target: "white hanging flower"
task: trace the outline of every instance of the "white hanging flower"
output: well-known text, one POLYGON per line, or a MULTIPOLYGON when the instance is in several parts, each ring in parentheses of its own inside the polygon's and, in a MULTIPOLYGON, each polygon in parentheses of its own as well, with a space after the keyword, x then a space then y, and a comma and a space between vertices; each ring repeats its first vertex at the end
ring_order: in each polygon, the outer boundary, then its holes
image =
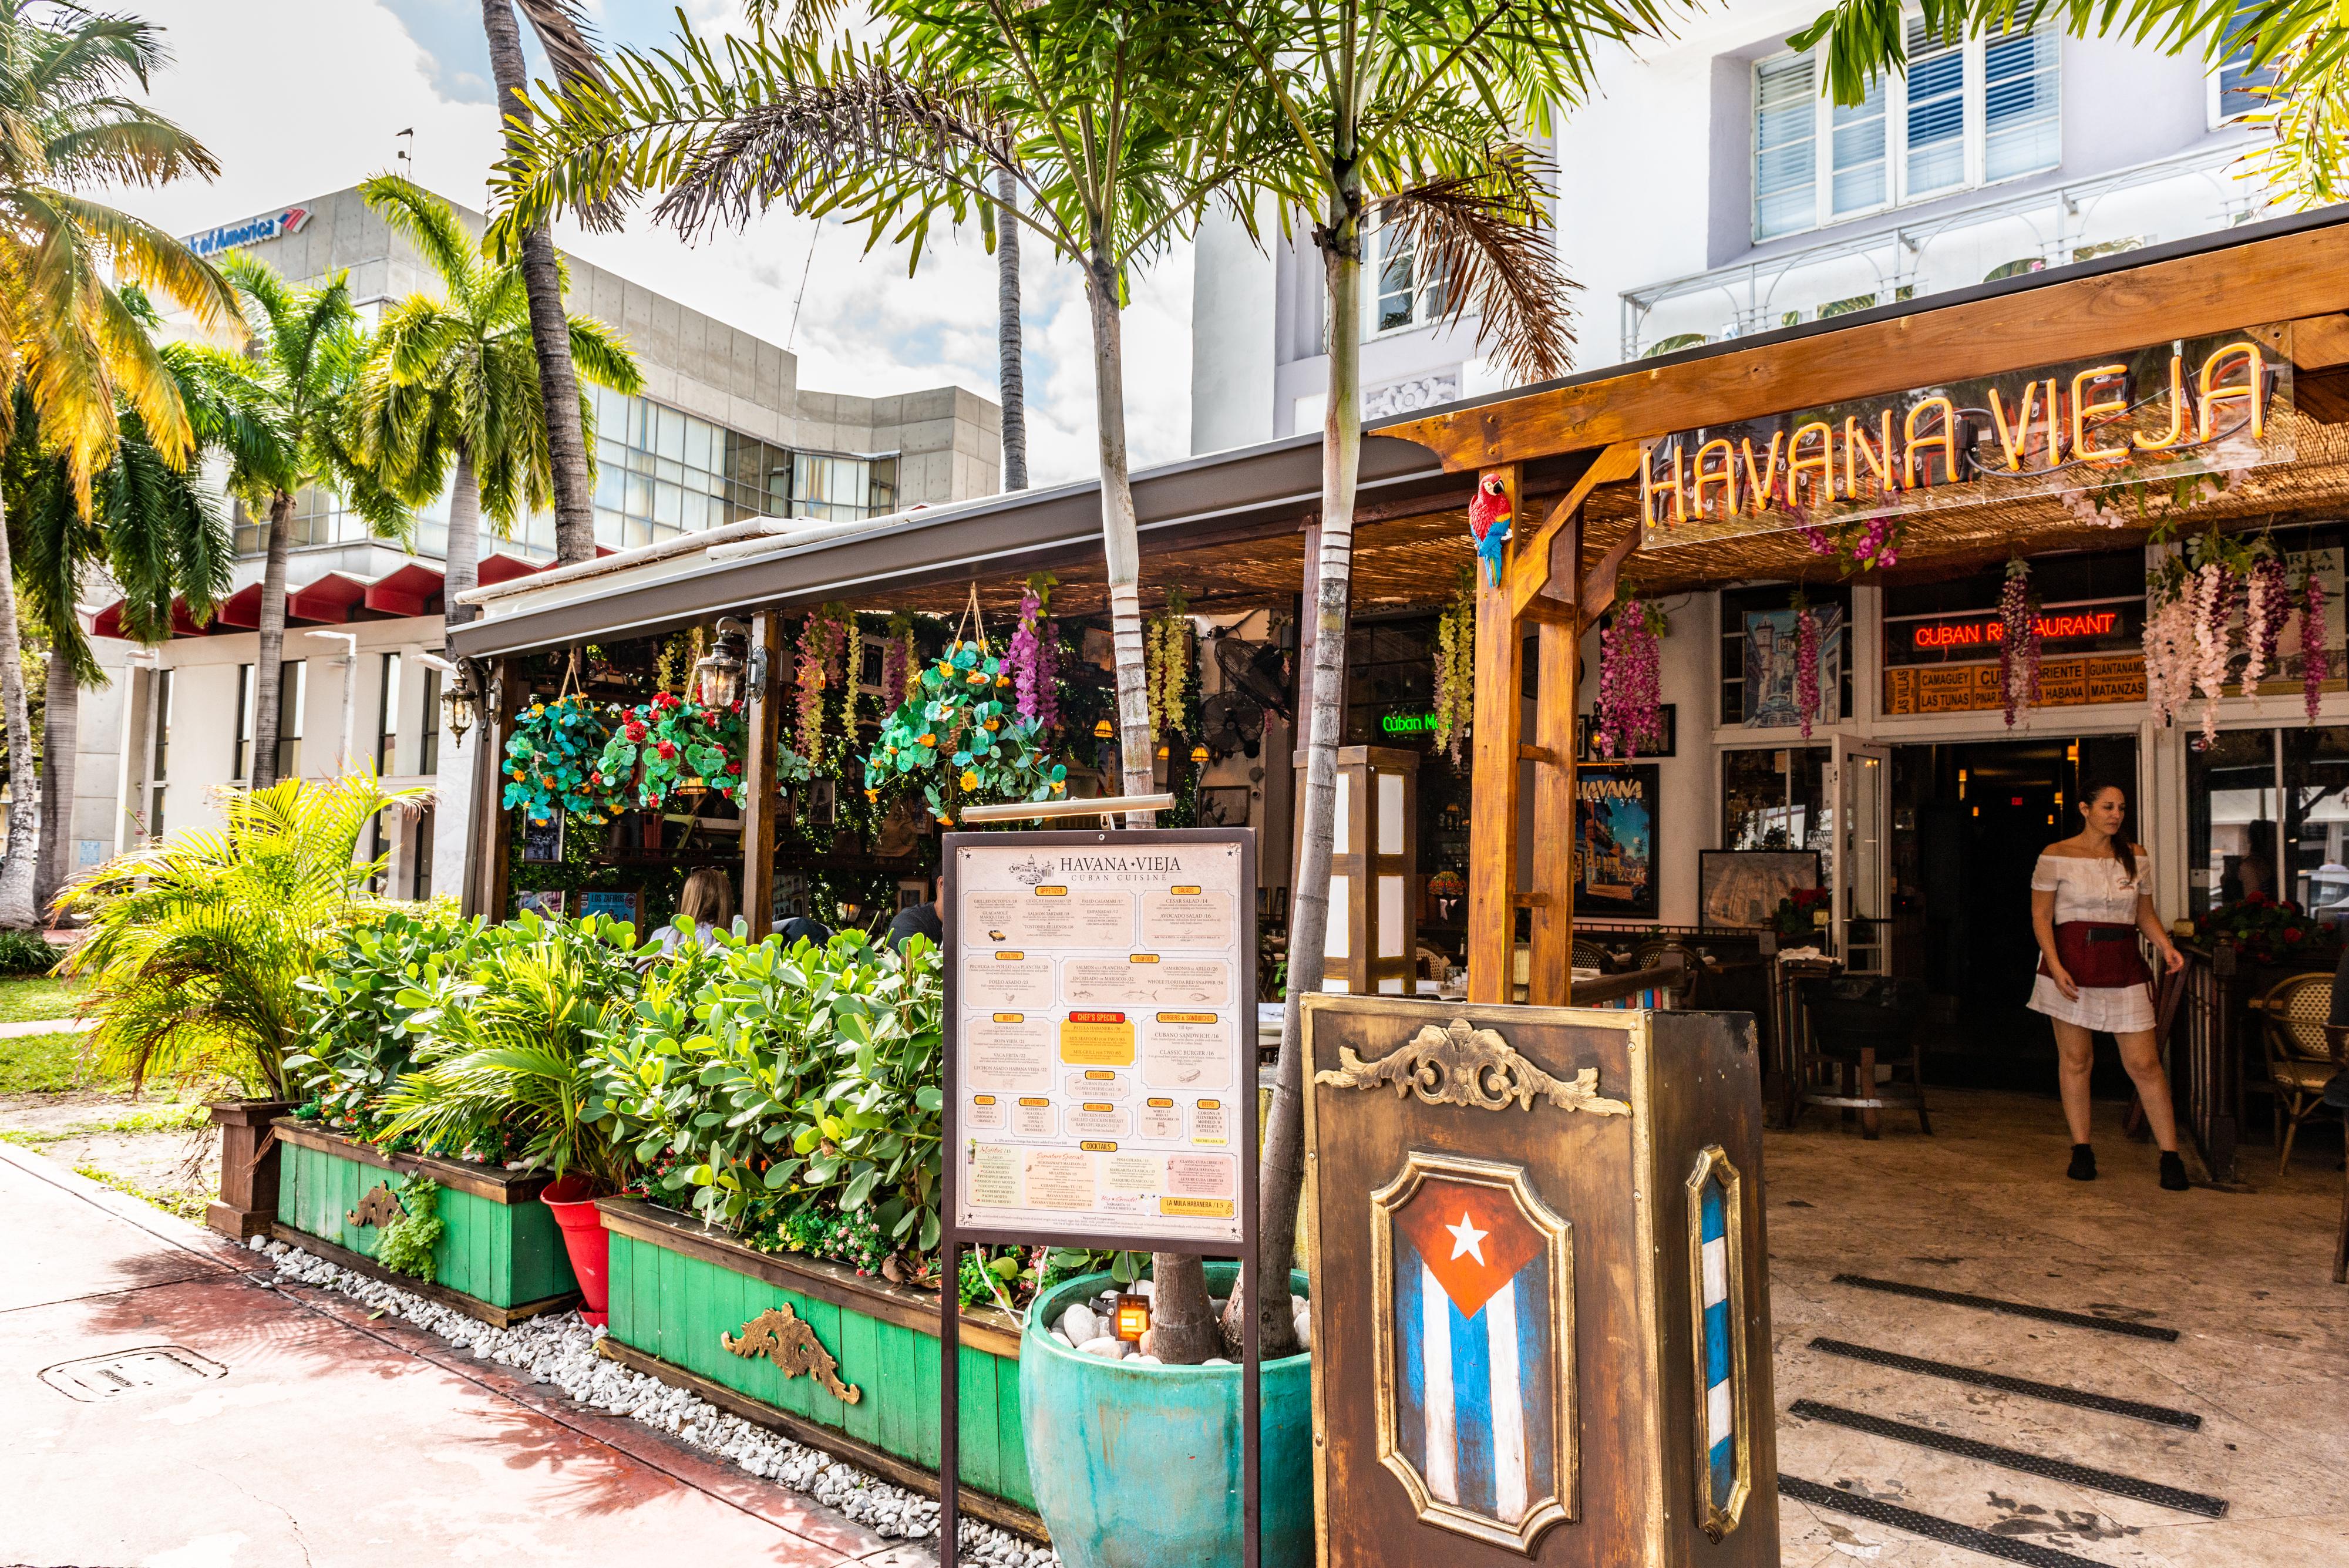
POLYGON ((2216 740, 2218 713, 2215 703, 2222 694, 2228 649, 2228 572, 2221 565, 2207 564, 2197 572, 2193 582, 2195 663, 2193 683, 2203 699, 2202 732, 2206 745, 2216 740))

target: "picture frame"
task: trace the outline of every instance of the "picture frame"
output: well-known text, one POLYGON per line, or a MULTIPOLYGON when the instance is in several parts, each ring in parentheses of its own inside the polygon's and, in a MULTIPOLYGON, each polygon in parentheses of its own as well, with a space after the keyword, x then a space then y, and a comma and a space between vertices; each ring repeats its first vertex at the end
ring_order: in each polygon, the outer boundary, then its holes
POLYGON ((1204 827, 1247 827, 1250 824, 1253 791, 1248 784, 1203 786, 1199 792, 1199 809, 1197 826, 1204 827))
POLYGON ((925 877, 900 878, 896 885, 895 910, 901 912, 931 901, 930 883, 925 877))
POLYGON ((771 897, 770 921, 777 926, 788 919, 808 915, 810 892, 809 879, 803 872, 778 872, 774 877, 771 897))
POLYGON ((565 816, 559 812, 545 821, 532 821, 525 817, 521 824, 521 858, 523 864, 541 865, 561 864, 564 857, 565 816))
POLYGON ((1578 717, 1576 727, 1577 762, 1604 766, 1615 762, 1645 760, 1673 757, 1677 750, 1677 705, 1673 703, 1660 704, 1661 742, 1657 749, 1641 751, 1633 755, 1609 759, 1598 758, 1594 753, 1592 737, 1595 730, 1595 714, 1586 712, 1578 717))
POLYGON ((816 776, 809 781, 807 786, 807 809, 809 825, 815 829, 830 829, 835 826, 837 819, 836 781, 829 776, 816 776))
POLYGON ((1795 890, 1820 887, 1821 856, 1817 850, 1701 850, 1699 859, 1699 926, 1708 930, 1760 930, 1767 929, 1779 902, 1795 890))
POLYGON ((532 912, 550 919, 562 919, 566 914, 566 891, 559 888, 531 890, 517 890, 515 896, 516 913, 532 912))
POLYGON ((1659 910, 1661 769, 1652 763, 1623 763, 1581 770, 1575 778, 1575 820, 1573 844, 1573 909, 1601 918, 1657 919, 1659 910))
MULTIPOLYGON (((1799 611, 1789 609, 1744 612, 1744 728, 1795 728, 1802 721, 1796 699, 1799 611)), ((1817 639, 1818 705, 1814 722, 1830 724, 1840 722, 1845 618, 1841 606, 1814 606, 1812 609, 1817 639)))
POLYGON ((578 915, 583 919, 592 916, 602 916, 626 921, 642 932, 644 926, 643 913, 644 897, 642 888, 633 889, 581 889, 578 894, 578 915))

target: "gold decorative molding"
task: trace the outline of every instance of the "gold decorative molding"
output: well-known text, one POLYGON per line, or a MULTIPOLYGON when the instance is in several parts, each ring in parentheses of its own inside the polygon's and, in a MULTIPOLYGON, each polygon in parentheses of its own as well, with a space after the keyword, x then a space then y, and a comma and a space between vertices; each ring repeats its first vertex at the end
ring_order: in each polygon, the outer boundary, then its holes
POLYGON ((1597 1067, 1581 1068, 1571 1082, 1561 1082, 1519 1054, 1495 1029, 1475 1029, 1465 1018, 1455 1018, 1446 1029, 1426 1024, 1406 1045, 1374 1064, 1365 1064, 1350 1047, 1340 1046, 1339 1069, 1317 1072, 1314 1082, 1334 1087, 1369 1089, 1392 1085, 1399 1098, 1408 1092, 1428 1105, 1454 1105, 1499 1111, 1512 1104, 1527 1110, 1538 1097, 1564 1109, 1609 1116, 1630 1116, 1629 1103, 1599 1096, 1597 1067))
POLYGON ((1694 1401, 1692 1415, 1696 1521, 1710 1540, 1718 1543, 1738 1527, 1753 1488, 1747 1332, 1742 1175, 1720 1145, 1713 1143, 1700 1152, 1685 1182, 1694 1401), (1731 1397, 1735 1474, 1730 1497, 1716 1501, 1712 1490, 1707 1426, 1709 1388, 1705 1350, 1705 1289, 1702 1208, 1706 1187, 1716 1184, 1722 1189, 1724 1226, 1724 1278, 1732 1363, 1731 1397))
POLYGON ((796 1314, 789 1303, 768 1309, 743 1324, 739 1336, 720 1332, 721 1345, 726 1351, 748 1359, 763 1355, 781 1370, 786 1379, 804 1374, 811 1376, 843 1403, 855 1404, 861 1400, 861 1388, 843 1383, 837 1376, 837 1361, 822 1345, 812 1327, 796 1314))
POLYGON ((398 1195, 388 1182, 380 1182, 364 1195, 356 1209, 347 1212, 346 1221, 354 1227, 380 1226, 405 1216, 406 1211, 398 1195))

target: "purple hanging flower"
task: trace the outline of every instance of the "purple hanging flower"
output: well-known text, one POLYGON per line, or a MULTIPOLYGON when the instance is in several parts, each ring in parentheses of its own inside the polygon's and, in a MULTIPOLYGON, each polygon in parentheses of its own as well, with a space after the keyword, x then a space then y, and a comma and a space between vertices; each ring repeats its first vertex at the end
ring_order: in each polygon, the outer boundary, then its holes
POLYGON ((1800 733, 1806 741, 1811 738, 1816 716, 1820 702, 1819 628, 1816 617, 1808 605, 1800 607, 1797 621, 1795 694, 1800 715, 1800 733))
POLYGON ((2312 568, 2307 572, 2301 611, 2301 647, 2304 708, 2308 721, 2313 722, 2317 717, 2328 664, 2324 628, 2325 592, 2316 572, 2312 568))
POLYGON ((1619 750, 1628 757, 1661 746, 1659 635, 1663 628, 1663 618, 1657 608, 1634 599, 1626 604, 1601 638, 1601 668, 1593 742, 1601 756, 1611 760, 1619 750))
POLYGON ((2013 727, 2019 709, 2026 710, 2038 700, 2039 638, 2036 615, 2031 602, 2028 564, 2018 558, 2010 562, 2000 602, 2000 676, 2006 726, 2013 727))

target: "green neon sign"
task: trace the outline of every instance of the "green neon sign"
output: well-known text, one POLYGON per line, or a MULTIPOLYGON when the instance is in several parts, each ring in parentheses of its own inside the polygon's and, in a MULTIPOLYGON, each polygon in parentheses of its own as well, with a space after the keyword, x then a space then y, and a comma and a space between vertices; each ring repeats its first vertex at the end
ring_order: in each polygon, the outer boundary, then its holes
POLYGON ((1388 713, 1381 716, 1380 725, 1381 732, 1389 735, 1415 734, 1432 732, 1436 729, 1436 715, 1431 711, 1423 713, 1388 713))

